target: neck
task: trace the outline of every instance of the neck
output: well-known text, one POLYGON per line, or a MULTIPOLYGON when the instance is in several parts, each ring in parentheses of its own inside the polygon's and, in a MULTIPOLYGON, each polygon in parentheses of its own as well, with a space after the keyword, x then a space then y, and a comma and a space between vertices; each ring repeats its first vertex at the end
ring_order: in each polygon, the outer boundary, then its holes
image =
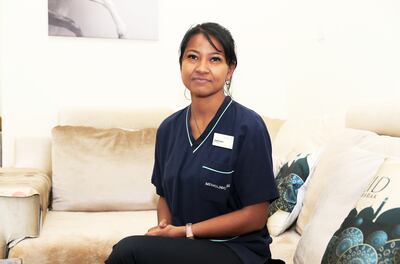
POLYGON ((225 98, 225 96, 223 93, 219 93, 211 97, 207 97, 203 98, 199 97, 192 97, 191 112, 195 115, 197 122, 202 121, 210 119, 212 119, 222 104, 225 98))
POLYGON ((192 134, 196 140, 201 134, 202 134, 222 104, 226 96, 222 93, 221 94, 217 94, 211 97, 199 98, 201 97, 192 97, 191 112, 191 118, 190 123, 192 131, 192 134))

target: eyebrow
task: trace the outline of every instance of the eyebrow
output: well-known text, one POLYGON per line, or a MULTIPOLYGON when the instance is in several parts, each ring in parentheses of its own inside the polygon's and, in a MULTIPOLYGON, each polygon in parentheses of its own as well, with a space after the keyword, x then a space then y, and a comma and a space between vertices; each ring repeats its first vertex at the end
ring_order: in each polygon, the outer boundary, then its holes
MULTIPOLYGON (((186 50, 185 53, 190 52, 201 53, 199 52, 198 51, 193 49, 188 49, 190 50, 186 50)), ((222 52, 217 51, 209 53, 210 54, 215 54, 220 55, 224 53, 222 52)))

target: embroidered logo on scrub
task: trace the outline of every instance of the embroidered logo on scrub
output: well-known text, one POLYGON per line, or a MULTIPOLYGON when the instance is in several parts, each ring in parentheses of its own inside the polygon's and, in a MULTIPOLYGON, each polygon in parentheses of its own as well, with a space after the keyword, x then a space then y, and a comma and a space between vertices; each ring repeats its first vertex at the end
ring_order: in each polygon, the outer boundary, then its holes
POLYGON ((209 182, 205 182, 205 186, 207 186, 218 189, 223 190, 228 190, 226 189, 230 188, 230 184, 227 184, 226 186, 214 184, 209 182))
POLYGON ((218 133, 214 133, 214 135, 212 145, 224 148, 231 149, 233 148, 234 137, 232 136, 218 133))

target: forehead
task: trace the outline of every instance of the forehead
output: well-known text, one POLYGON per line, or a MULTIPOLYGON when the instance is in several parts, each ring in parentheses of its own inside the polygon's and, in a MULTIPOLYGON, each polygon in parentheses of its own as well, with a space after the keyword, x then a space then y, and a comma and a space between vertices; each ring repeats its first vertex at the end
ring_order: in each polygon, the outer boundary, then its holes
POLYGON ((210 35, 209 36, 212 42, 212 45, 210 42, 204 34, 200 33, 193 35, 190 39, 187 45, 186 50, 191 49, 196 49, 194 50, 201 49, 206 49, 218 52, 225 53, 221 44, 214 36, 210 35), (216 49, 212 46, 214 45, 217 49, 216 49))

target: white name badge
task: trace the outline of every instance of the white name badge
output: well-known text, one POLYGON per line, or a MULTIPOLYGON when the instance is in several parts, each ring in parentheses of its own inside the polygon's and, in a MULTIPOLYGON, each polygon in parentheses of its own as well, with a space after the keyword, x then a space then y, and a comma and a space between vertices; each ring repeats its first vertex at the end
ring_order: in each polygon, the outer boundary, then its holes
POLYGON ((214 133, 214 135, 212 145, 224 148, 231 149, 233 148, 234 137, 229 135, 226 135, 218 133, 214 133))

